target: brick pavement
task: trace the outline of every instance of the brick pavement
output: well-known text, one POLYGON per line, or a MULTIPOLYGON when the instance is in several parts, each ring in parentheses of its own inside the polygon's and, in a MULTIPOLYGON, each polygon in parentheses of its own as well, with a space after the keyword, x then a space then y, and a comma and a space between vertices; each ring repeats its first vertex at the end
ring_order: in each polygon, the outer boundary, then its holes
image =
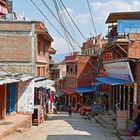
POLYGON ((68 113, 61 113, 57 115, 50 115, 48 120, 43 124, 37 127, 38 126, 34 126, 22 133, 16 133, 2 140, 5 140, 47 140, 118 140, 118 138, 110 132, 95 121, 93 120, 89 120, 81 118, 82 117, 78 114, 73 114, 72 117, 70 117, 66 114, 68 113))

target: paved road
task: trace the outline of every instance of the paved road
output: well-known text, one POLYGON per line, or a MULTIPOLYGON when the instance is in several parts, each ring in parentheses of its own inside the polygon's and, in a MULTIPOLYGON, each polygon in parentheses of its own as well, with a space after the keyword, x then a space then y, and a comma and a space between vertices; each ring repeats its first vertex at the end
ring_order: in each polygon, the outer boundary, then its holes
POLYGON ((118 138, 114 135, 112 134, 106 129, 99 124, 97 123, 93 120, 89 120, 82 118, 78 115, 80 114, 73 114, 72 117, 68 116, 67 113, 59 113, 58 115, 50 116, 48 121, 47 121, 43 124, 39 126, 38 127, 34 126, 28 129, 21 133, 16 133, 5 138, 2 140, 118 140, 118 138))

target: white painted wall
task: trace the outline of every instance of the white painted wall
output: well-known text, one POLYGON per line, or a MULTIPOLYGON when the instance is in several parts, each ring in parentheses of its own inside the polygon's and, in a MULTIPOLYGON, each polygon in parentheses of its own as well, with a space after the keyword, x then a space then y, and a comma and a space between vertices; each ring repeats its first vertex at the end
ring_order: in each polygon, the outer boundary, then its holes
POLYGON ((66 78, 66 66, 67 65, 63 64, 61 65, 60 66, 60 77, 58 78, 63 79, 65 76, 66 78))
POLYGON ((18 112, 25 113, 33 113, 34 107, 34 80, 27 80, 29 81, 19 82, 18 91, 18 112))

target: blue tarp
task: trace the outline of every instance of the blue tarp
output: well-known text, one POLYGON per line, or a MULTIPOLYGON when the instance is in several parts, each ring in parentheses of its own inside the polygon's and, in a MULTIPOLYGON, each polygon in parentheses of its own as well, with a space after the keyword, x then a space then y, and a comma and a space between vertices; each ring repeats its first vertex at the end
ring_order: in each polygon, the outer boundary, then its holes
POLYGON ((87 93, 96 91, 97 87, 95 86, 84 86, 80 87, 77 87, 77 89, 75 89, 75 92, 80 93, 87 93))
POLYGON ((126 80, 114 78, 106 76, 107 77, 97 77, 96 80, 104 84, 114 85, 118 85, 130 83, 132 82, 126 80))

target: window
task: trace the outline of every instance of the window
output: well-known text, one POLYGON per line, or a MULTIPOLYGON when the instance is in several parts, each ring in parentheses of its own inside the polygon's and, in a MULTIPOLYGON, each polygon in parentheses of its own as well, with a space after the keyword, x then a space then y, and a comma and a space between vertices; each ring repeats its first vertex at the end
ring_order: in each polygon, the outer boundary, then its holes
POLYGON ((39 56, 41 51, 40 48, 40 42, 38 40, 38 54, 39 56))
POLYGON ((77 75, 77 65, 75 65, 75 75, 77 75))
POLYGON ((45 56, 46 51, 45 47, 46 49, 45 44, 44 42, 44 45, 42 47, 43 56, 45 56))
POLYGON ((37 67, 37 76, 40 76, 40 67, 37 67))
POLYGON ((43 76, 46 76, 45 71, 45 67, 43 67, 43 76))

